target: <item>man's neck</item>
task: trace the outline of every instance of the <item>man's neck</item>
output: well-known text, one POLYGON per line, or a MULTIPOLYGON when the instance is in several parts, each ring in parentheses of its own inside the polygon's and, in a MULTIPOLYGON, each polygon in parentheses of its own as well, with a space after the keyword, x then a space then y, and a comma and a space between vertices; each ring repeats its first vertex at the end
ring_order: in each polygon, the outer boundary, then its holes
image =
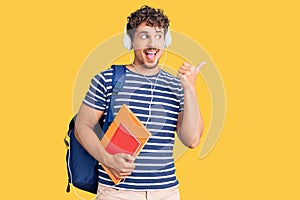
POLYGON ((129 65, 128 64, 128 69, 135 72, 136 73, 148 76, 155 75, 159 73, 160 69, 158 65, 157 65, 154 67, 148 68, 147 66, 141 65, 137 65, 133 63, 129 65))

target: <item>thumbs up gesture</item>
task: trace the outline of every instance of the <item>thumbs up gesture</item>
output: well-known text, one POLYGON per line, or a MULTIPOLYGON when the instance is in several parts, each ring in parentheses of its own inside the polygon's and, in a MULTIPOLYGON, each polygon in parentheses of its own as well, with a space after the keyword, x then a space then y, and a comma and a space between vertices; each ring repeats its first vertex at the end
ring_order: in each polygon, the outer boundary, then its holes
POLYGON ((207 62, 203 61, 196 67, 186 62, 183 63, 180 67, 178 71, 178 78, 180 79, 183 89, 186 90, 195 92, 195 84, 196 78, 201 68, 207 62))

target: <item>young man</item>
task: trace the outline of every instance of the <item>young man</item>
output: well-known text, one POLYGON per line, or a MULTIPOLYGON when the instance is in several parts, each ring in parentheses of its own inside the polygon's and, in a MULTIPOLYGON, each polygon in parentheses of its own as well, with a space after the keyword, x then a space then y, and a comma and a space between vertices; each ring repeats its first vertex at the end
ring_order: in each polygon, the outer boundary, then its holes
POLYGON ((155 9, 147 6, 143 6, 128 17, 127 30, 134 53, 133 63, 126 65, 126 77, 124 85, 118 95, 114 107, 117 111, 125 103, 141 121, 152 134, 150 138, 135 160, 129 154, 121 154, 111 155, 105 151, 93 129, 102 115, 106 115, 107 101, 112 91, 111 83, 112 69, 105 70, 94 77, 78 114, 75 127, 81 143, 90 154, 101 163, 108 167, 117 178, 125 179, 119 184, 115 186, 99 164, 99 182, 97 199, 122 200, 144 200, 148 199, 159 200, 179 200, 178 181, 175 175, 175 169, 173 156, 174 136, 175 130, 183 144, 188 147, 193 148, 198 145, 203 128, 202 120, 196 96, 195 82, 198 72, 192 65, 184 62, 178 71, 178 79, 160 68, 159 63, 168 38, 169 21, 161 9, 155 9))

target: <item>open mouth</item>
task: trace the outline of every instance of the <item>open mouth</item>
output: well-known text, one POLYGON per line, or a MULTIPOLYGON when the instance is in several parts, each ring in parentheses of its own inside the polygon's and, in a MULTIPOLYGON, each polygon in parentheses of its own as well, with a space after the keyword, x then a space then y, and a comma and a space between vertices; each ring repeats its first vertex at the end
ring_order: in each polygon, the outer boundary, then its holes
POLYGON ((159 49, 153 48, 149 48, 145 50, 144 49, 145 56, 146 54, 147 59, 151 60, 155 59, 156 55, 159 51, 159 49))

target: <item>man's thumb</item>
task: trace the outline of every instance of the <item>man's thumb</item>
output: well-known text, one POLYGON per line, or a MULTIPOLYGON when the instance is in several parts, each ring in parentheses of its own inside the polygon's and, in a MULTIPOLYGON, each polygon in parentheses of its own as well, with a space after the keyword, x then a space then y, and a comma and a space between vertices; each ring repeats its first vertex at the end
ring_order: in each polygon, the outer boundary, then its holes
POLYGON ((197 71, 199 72, 202 67, 202 66, 206 64, 206 61, 202 61, 196 68, 197 71))

